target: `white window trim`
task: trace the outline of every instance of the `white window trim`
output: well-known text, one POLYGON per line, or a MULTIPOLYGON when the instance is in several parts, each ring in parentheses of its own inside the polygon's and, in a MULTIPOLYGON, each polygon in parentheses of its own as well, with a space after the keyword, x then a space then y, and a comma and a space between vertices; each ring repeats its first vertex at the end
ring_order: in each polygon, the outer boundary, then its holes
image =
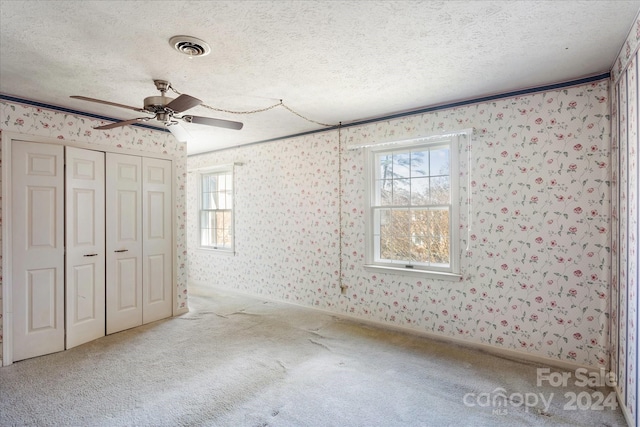
POLYGON ((197 249, 203 252, 229 256, 235 256, 235 241, 236 237, 235 232, 235 222, 236 212, 235 213, 236 178, 235 163, 230 163, 197 170, 198 198, 198 244, 197 249), (218 248, 202 245, 202 227, 201 223, 202 217, 202 175, 214 173, 226 172, 230 171, 232 175, 232 242, 230 248, 218 248))
POLYGON ((366 227, 365 240, 366 247, 365 256, 365 269, 369 271, 405 275, 409 276, 458 281, 462 278, 460 270, 460 235, 459 231, 460 217, 459 196, 460 192, 459 179, 459 160, 460 138, 464 136, 470 136, 469 129, 458 133, 427 137, 375 145, 364 147, 367 188, 365 199, 367 210, 365 218, 366 227), (400 265, 396 266, 375 262, 374 239, 374 225, 372 203, 372 197, 375 191, 375 175, 376 171, 375 160, 376 153, 398 149, 410 149, 417 146, 432 145, 441 145, 450 144, 450 152, 451 204, 450 209, 452 221, 450 223, 450 268, 442 269, 426 266, 415 266, 409 267, 400 265))

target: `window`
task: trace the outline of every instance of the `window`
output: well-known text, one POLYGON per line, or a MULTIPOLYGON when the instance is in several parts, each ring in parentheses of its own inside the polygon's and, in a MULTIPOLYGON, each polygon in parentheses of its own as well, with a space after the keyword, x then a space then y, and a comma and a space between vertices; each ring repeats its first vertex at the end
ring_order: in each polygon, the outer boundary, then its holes
POLYGON ((230 166, 200 174, 200 192, 201 196, 200 203, 200 244, 201 248, 229 251, 233 252, 233 167, 230 166))
POLYGON ((445 276, 459 274, 458 227, 458 151, 457 136, 406 142, 379 147, 369 148, 369 207, 367 242, 368 248, 367 267, 393 269, 414 274, 430 272, 445 276))

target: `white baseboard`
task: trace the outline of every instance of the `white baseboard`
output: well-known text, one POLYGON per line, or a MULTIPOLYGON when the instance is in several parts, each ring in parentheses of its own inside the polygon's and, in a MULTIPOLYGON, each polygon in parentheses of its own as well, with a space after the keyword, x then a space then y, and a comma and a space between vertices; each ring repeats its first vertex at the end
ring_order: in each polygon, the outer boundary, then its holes
POLYGON ((339 312, 337 312, 284 300, 277 299, 262 295, 238 290, 214 286, 194 281, 189 281, 189 287, 193 286, 202 291, 210 290, 216 292, 236 294, 269 301, 274 302, 287 304, 322 312, 334 316, 356 322, 395 331, 412 334, 442 342, 446 342, 465 347, 480 350, 484 352, 514 360, 523 361, 536 364, 553 367, 567 371, 574 371, 579 368, 585 369, 589 372, 600 372, 601 367, 591 366, 568 362, 531 354, 511 349, 506 349, 487 344, 479 343, 457 338, 444 336, 399 325, 393 325, 382 322, 369 319, 365 319, 339 312))
MULTIPOLYGON (((288 301, 234 289, 222 288, 191 281, 188 287, 194 287, 206 293, 207 290, 215 292, 235 294, 278 303, 282 303, 321 312, 344 319, 389 330, 393 330, 431 339, 440 342, 446 342, 472 349, 476 349, 491 354, 517 361, 523 361, 539 365, 549 366, 568 371, 574 371, 579 368, 586 369, 590 372, 600 372, 600 367, 590 366, 553 359, 547 357, 526 353, 511 349, 505 349, 486 344, 472 342, 465 340, 444 336, 397 325, 392 325, 368 319, 364 319, 346 314, 288 301)), ((629 427, 635 427, 632 415, 624 404, 618 386, 614 387, 618 403, 621 409, 629 427)))
POLYGON ((173 317, 177 316, 182 315, 189 312, 189 308, 187 307, 185 308, 176 308, 172 316, 173 317))

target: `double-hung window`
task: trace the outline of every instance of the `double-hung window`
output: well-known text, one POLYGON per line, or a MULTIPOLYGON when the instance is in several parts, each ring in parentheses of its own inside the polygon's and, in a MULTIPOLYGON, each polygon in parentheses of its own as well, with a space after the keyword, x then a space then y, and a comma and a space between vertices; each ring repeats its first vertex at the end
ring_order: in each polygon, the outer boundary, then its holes
POLYGON ((205 172, 200 174, 200 218, 199 222, 200 234, 200 248, 233 252, 234 237, 233 208, 233 165, 205 172))
POLYGON ((458 210, 458 136, 410 141, 368 149, 369 206, 367 232, 367 266, 412 274, 432 273, 442 276, 459 275, 458 210))

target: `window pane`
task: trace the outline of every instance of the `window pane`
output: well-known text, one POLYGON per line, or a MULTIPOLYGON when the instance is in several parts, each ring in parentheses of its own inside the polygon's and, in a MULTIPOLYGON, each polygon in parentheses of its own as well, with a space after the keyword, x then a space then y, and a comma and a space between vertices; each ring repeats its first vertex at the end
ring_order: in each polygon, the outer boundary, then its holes
POLYGON ((230 232, 231 232, 232 228, 232 212, 230 211, 225 211, 223 214, 224 228, 230 232))
POLYGON ((210 175, 202 175, 201 177, 202 191, 205 192, 209 192, 211 191, 210 182, 210 175))
POLYGON ((410 216, 411 214, 409 210, 388 210, 381 216, 380 227, 380 257, 385 259, 396 260, 407 260, 410 258, 411 250, 409 238, 410 234, 410 216))
POLYGON ((222 175, 220 180, 221 182, 221 186, 220 190, 223 191, 230 191, 232 188, 232 175, 228 174, 223 174, 225 175, 222 175))
POLYGON ((379 174, 378 178, 384 181, 391 180, 393 172, 392 161, 392 154, 382 154, 377 157, 377 163, 379 166, 378 174, 379 174))
POLYGON ((216 188, 217 176, 214 174, 209 174, 205 175, 202 175, 202 209, 216 209, 216 188))
POLYGON ((440 148, 438 149, 430 150, 430 176, 443 175, 449 175, 450 168, 449 167, 449 148, 440 148))
POLYGON ((227 248, 231 246, 231 235, 227 229, 221 231, 221 233, 220 246, 224 247, 228 247, 227 248))
POLYGON ((375 222, 375 239, 380 241, 378 255, 380 258, 384 258, 388 259, 389 246, 390 247, 392 238, 391 231, 391 227, 392 219, 391 210, 377 210, 375 213, 374 224, 375 222))
POLYGON ((378 180, 376 183, 376 196, 377 200, 374 200, 374 204, 382 206, 393 205, 393 180, 378 180))
POLYGON ((433 263, 449 264, 450 240, 449 210, 438 210, 431 212, 432 218, 432 227, 431 254, 433 263))
POLYGON ((410 178, 410 163, 411 158, 409 151, 404 153, 393 153, 393 178, 410 178))
POLYGON ((227 197, 227 192, 225 191, 220 191, 218 194, 218 209, 231 209, 231 197, 227 197))
POLYGON ((430 191, 429 178, 411 178, 411 205, 416 206, 425 205, 429 204, 430 196, 429 189, 430 191))
POLYGON ((411 178, 421 177, 425 177, 429 175, 429 151, 418 151, 416 152, 411 152, 411 178))
POLYGON ((208 182, 209 182, 207 191, 212 192, 216 192, 218 188, 219 178, 217 174, 209 174, 208 177, 208 182))
POLYGON ((393 179, 393 205, 402 206, 409 206, 411 198, 411 190, 410 179, 393 179))
POLYGON ((429 263, 431 259, 430 254, 430 242, 431 238, 430 229, 430 212, 426 210, 418 211, 413 210, 411 217, 411 261, 425 263, 429 263))
POLYGON ((446 177, 438 177, 430 179, 430 200, 431 204, 447 204, 451 203, 450 196, 450 179, 447 175, 446 177))
POLYGON ((217 193, 210 192, 208 193, 203 193, 202 196, 202 209, 215 209, 217 208, 216 197, 217 193))
POLYGON ((215 218, 212 214, 216 211, 202 211, 201 214, 201 228, 207 228, 205 229, 215 228, 215 218))
POLYGON ((430 212, 432 211, 426 210, 411 210, 411 232, 412 236, 414 235, 425 236, 429 236, 431 233, 430 223, 431 219, 430 212))
POLYGON ((216 223, 216 228, 221 229, 222 229, 226 228, 225 223, 225 212, 221 211, 217 211, 216 213, 215 211, 216 223))

